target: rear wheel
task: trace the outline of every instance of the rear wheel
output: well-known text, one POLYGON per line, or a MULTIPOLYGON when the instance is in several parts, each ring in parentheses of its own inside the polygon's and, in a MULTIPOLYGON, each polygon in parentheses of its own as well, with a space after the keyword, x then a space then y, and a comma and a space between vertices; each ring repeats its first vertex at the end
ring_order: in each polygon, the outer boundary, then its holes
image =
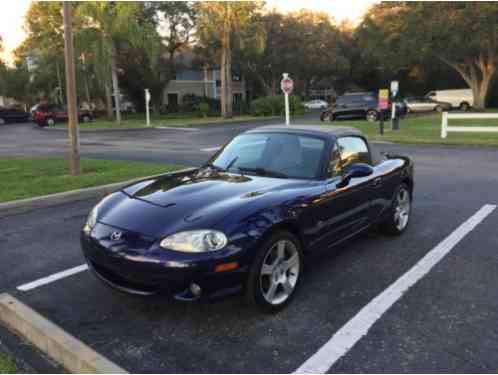
POLYGON ((275 312, 280 310, 286 306, 292 299, 299 283, 302 269, 302 252, 299 240, 294 236, 287 232, 278 232, 270 237, 261 248, 256 257, 251 268, 246 287, 246 300, 249 304, 254 305, 267 312, 275 312))
POLYGON ((444 109, 441 105, 437 105, 435 108, 436 111, 439 112, 443 112, 444 110, 444 109))
POLYGON ((55 125, 55 120, 52 118, 47 118, 45 122, 47 126, 51 126, 55 125))
POLYGON ((92 120, 91 119, 88 115, 84 115, 82 118, 83 123, 88 123, 92 120))
POLYGON ((404 183, 397 188, 395 195, 395 198, 387 218, 383 223, 382 221, 380 228, 382 232, 391 235, 399 235, 404 232, 408 225, 411 212, 411 195, 409 187, 404 183))
POLYGON ((368 110, 366 114, 366 120, 369 122, 374 122, 378 121, 379 117, 379 115, 377 111, 373 110, 368 110))
POLYGON ((464 111, 468 111, 470 109, 470 105, 466 102, 464 102, 460 104, 460 110, 464 111))

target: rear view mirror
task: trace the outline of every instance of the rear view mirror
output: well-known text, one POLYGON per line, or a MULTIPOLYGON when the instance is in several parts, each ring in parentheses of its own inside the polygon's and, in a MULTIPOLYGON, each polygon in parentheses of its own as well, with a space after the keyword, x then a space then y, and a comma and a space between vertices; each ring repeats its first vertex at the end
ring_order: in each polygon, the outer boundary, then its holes
POLYGON ((340 186, 342 187, 348 185, 351 179, 354 178, 358 178, 367 177, 373 174, 374 172, 373 168, 369 165, 364 163, 355 163, 349 167, 343 177, 342 181, 340 182, 340 186))

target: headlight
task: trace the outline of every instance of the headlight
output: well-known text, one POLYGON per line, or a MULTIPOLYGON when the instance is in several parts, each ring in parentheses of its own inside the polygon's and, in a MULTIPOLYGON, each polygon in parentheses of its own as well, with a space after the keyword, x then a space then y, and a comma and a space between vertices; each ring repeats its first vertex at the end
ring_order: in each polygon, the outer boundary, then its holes
POLYGON ((187 231, 178 233, 170 236, 162 240, 160 244, 162 248, 183 252, 192 253, 199 253, 220 250, 227 244, 227 237, 222 233, 218 231, 208 230, 195 230, 191 231, 187 231))
POLYGON ((88 216, 87 220, 83 228, 83 231, 87 234, 89 234, 96 224, 97 222, 98 209, 96 205, 91 211, 88 216))

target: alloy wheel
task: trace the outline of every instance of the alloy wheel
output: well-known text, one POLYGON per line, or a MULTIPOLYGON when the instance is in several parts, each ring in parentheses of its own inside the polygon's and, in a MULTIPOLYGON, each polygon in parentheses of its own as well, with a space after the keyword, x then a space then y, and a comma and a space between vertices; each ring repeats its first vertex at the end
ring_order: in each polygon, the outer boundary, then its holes
POLYGON ((368 122, 373 122, 377 121, 378 117, 377 112, 373 111, 368 111, 366 117, 368 122))
POLYGON ((273 245, 267 253, 262 264, 260 272, 260 286, 262 295, 267 302, 272 305, 279 305, 286 301, 293 293, 298 281, 300 269, 300 264, 299 253, 295 245, 290 240, 280 240, 273 245))
POLYGON ((0 118, 0 125, 4 125, 5 124, 5 120, 2 118, 0 118))
POLYGON ((394 220, 397 230, 402 231, 407 225, 409 220, 410 208, 411 203, 410 200, 410 195, 407 189, 403 188, 399 190, 396 200, 396 205, 394 215, 394 220))

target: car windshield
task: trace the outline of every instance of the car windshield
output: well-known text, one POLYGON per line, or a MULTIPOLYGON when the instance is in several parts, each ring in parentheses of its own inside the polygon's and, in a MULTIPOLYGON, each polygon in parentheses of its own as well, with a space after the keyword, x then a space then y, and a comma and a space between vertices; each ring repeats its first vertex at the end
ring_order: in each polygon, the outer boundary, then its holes
POLYGON ((244 134, 236 137, 211 159, 208 164, 218 169, 236 173, 261 175, 270 177, 308 179, 315 178, 319 172, 320 163, 325 145, 324 140, 312 136, 278 133, 258 133, 256 134, 244 134))

